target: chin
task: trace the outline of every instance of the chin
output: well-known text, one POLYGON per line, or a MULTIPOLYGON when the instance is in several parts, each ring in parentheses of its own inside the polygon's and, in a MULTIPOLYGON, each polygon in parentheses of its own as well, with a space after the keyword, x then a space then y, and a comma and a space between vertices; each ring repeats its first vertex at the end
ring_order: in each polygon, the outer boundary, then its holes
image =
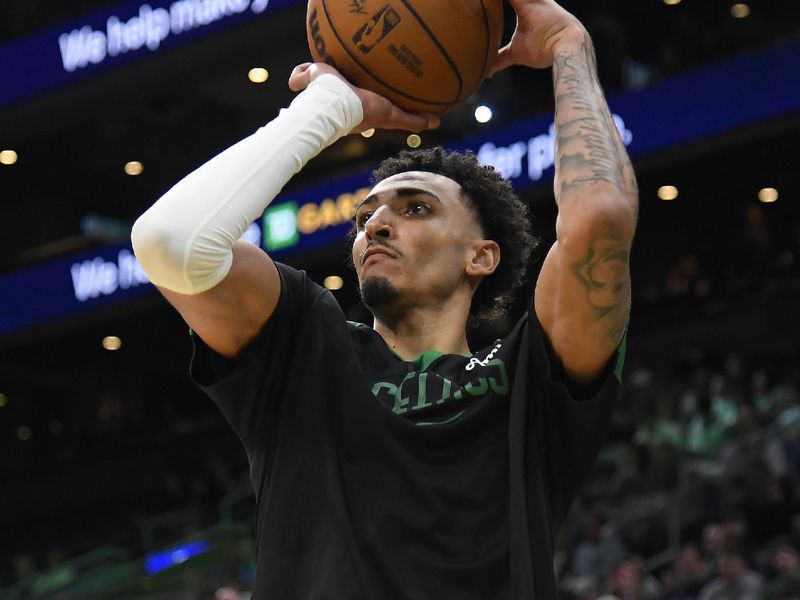
POLYGON ((400 297, 400 293, 388 278, 381 276, 367 276, 360 284, 359 291, 363 304, 372 311, 388 307, 396 303, 400 297))

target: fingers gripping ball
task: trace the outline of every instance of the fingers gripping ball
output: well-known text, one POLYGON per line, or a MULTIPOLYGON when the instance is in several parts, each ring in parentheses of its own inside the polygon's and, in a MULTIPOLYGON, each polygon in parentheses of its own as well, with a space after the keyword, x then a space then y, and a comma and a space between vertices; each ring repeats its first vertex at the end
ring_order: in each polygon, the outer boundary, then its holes
POLYGON ((315 62, 325 62, 335 67, 354 85, 379 93, 407 111, 432 112, 439 113, 467 97, 482 84, 499 49, 503 29, 502 0, 309 0, 307 14, 307 34, 312 57, 315 62))

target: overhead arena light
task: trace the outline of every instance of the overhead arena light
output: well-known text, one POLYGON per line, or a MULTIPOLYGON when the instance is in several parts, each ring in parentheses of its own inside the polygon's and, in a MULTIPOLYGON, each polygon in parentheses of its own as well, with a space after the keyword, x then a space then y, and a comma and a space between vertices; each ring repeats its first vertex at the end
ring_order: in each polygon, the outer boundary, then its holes
POLYGON ((678 196, 678 190, 675 186, 669 185, 659 187, 657 194, 660 199, 666 201, 670 201, 676 199, 678 196))
POLYGON ((124 166, 124 171, 127 175, 132 176, 136 176, 140 175, 143 171, 143 164, 138 161, 128 161, 124 166))
POLYGON ((266 82, 269 76, 268 70, 264 68, 260 67, 249 69, 248 74, 248 79, 253 83, 262 83, 266 82))
POLYGON ((763 203, 771 203, 776 202, 779 197, 777 189, 771 187, 767 187, 760 190, 758 194, 759 200, 763 203))
POLYGON ((16 163, 18 159, 18 155, 16 151, 12 150, 2 150, 0 153, 0 164, 9 165, 16 163))

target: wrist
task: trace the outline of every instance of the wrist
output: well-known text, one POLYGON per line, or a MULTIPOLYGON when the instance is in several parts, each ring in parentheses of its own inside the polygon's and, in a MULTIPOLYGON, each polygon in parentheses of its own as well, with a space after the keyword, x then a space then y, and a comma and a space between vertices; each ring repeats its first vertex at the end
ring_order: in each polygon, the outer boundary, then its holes
POLYGON ((562 29, 552 46, 553 54, 554 57, 560 53, 565 53, 572 54, 579 51, 583 51, 586 46, 594 53, 593 46, 588 32, 578 21, 562 29))
POLYGON ((345 119, 343 124, 344 133, 349 133, 363 121, 363 101, 354 88, 343 79, 330 73, 324 73, 309 83, 307 90, 315 96, 313 103, 318 104, 323 98, 325 94, 331 94, 337 97, 342 104, 342 108, 345 119))

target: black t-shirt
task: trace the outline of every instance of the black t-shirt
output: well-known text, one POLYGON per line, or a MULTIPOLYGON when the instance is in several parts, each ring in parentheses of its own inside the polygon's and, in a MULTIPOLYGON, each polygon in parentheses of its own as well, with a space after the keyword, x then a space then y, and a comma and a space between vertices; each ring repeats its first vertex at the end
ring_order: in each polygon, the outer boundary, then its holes
POLYGON ((261 332, 233 361, 218 355, 193 334, 192 378, 217 404, 246 447, 256 497, 257 561, 254 600, 552 599, 557 597, 553 569, 553 537, 602 443, 618 386, 622 352, 610 366, 599 394, 579 402, 551 377, 548 352, 534 311, 527 311, 507 336, 469 357, 426 352, 410 363, 397 357, 373 329, 347 321, 332 294, 290 267, 278 264, 282 287, 278 307, 261 332))

